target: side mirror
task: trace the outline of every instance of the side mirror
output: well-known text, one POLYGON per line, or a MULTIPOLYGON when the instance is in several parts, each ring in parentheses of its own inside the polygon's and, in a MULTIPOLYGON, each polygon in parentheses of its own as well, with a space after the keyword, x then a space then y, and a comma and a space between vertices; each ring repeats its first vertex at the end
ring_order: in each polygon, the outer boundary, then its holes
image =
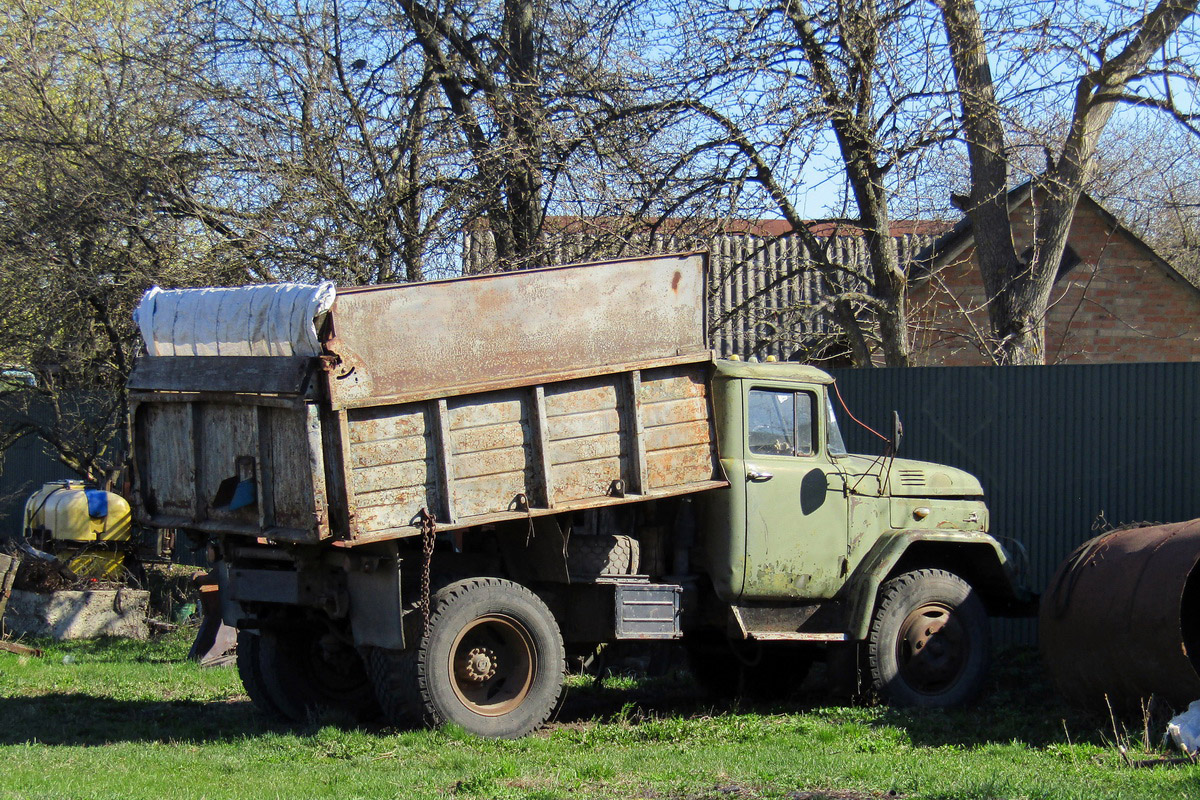
POLYGON ((903 437, 903 427, 898 412, 894 410, 892 416, 892 431, 889 443, 894 456, 898 452, 900 443, 903 437))

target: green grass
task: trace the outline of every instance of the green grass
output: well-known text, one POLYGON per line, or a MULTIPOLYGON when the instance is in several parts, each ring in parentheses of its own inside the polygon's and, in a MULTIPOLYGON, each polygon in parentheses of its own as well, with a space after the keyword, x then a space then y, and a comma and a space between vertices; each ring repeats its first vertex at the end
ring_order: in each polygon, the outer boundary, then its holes
MULTIPOLYGON (((512 743, 481 740, 454 729, 400 732, 385 728, 346 729, 318 723, 298 730, 268 723, 253 711, 232 669, 201 670, 183 658, 189 642, 181 636, 152 644, 114 641, 49 644, 42 659, 0 653, 0 798, 542 798, 668 798, 680 800, 770 798, 1059 798, 1200 798, 1200 766, 1131 768, 1116 751, 1110 720, 1084 716, 1061 705, 1040 680, 1032 654, 1020 653, 1002 660, 983 704, 967 711, 903 712, 881 707, 831 706, 815 691, 776 707, 714 706, 697 699, 686 676, 652 680, 574 678, 572 692, 556 725, 536 735, 512 743)), ((1140 721, 1118 736, 1142 757, 1140 721)))

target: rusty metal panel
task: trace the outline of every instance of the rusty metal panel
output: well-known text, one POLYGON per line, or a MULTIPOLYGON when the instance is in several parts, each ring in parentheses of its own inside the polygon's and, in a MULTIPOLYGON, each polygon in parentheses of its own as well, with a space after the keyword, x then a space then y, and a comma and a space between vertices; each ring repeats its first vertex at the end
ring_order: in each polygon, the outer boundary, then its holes
POLYGON ((527 390, 510 390, 448 400, 449 430, 453 465, 450 471, 453 503, 456 514, 465 518, 502 510, 516 510, 518 495, 532 496, 534 451, 530 423, 532 396, 527 390))
POLYGON ((340 290, 332 314, 332 337, 325 346, 342 360, 328 382, 334 407, 354 407, 540 383, 554 375, 682 356, 707 354, 705 307, 706 257, 702 254, 663 256, 487 275, 446 281, 340 290))
POLYGON ((1182 523, 1113 531, 1086 543, 1061 565, 1042 598, 1039 628, 1043 658, 1060 691, 1072 701, 1104 712, 1111 706, 1135 711, 1154 694, 1180 709, 1200 695, 1200 582, 1192 576, 1200 557, 1200 519, 1182 523))
POLYGON ((625 376, 620 373, 547 386, 545 390, 547 437, 546 451, 551 470, 552 502, 560 504, 589 497, 602 497, 609 494, 616 481, 630 482, 631 476, 628 443, 622 432, 622 416, 620 412, 621 383, 625 376))

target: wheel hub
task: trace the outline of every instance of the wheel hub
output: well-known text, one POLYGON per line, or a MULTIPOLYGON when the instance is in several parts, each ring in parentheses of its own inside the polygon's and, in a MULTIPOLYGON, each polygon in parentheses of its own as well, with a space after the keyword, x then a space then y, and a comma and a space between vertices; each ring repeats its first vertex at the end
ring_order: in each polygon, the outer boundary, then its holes
POLYGON ((461 677, 466 680, 477 683, 482 683, 494 677, 498 669, 498 663, 496 654, 493 650, 483 647, 477 647, 470 650, 465 661, 461 666, 461 677))
POLYGON ((900 670, 906 681, 917 691, 931 693, 943 691, 956 680, 964 668, 970 648, 966 632, 949 607, 939 603, 928 603, 913 610, 903 622, 897 644, 897 659, 900 670))
POLYGON ((507 615, 495 613, 481 616, 471 621, 458 633, 451 647, 449 664, 452 690, 467 709, 482 716, 500 716, 518 708, 530 692, 537 669, 537 662, 533 640, 524 625, 516 619, 507 615))

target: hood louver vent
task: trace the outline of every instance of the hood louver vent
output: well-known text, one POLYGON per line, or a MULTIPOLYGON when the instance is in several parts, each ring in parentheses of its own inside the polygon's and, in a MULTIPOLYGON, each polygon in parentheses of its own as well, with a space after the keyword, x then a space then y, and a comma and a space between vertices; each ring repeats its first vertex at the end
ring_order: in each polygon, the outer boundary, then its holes
POLYGON ((906 469, 902 469, 897 471, 899 482, 901 486, 915 487, 924 486, 926 481, 924 472, 920 470, 906 469))

